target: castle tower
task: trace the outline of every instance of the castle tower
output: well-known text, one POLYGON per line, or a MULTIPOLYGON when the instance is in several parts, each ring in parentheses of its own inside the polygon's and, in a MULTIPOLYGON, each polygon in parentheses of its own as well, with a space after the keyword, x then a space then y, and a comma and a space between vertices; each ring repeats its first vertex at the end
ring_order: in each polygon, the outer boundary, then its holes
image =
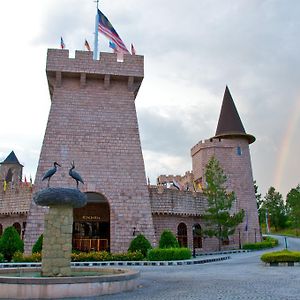
POLYGON ((246 133, 227 85, 226 87, 216 132, 215 136, 208 140, 196 144, 191 150, 194 179, 199 181, 204 180, 205 167, 211 157, 214 156, 218 159, 227 177, 227 185, 229 191, 234 191, 236 195, 236 204, 234 209, 239 210, 244 208, 245 214, 244 222, 238 228, 234 238, 235 244, 242 243, 260 241, 260 233, 256 201, 254 188, 249 145, 255 141, 255 137, 246 133))
POLYGON ((0 180, 2 181, 6 180, 7 183, 16 183, 22 180, 23 165, 19 163, 19 162, 13 150, 11 152, 4 161, 0 163, 0 180))
MULTIPOLYGON (((114 252, 120 252, 127 251, 130 242, 133 238, 134 233, 139 232, 145 235, 151 242, 155 243, 154 231, 144 165, 140 142, 135 104, 135 99, 144 75, 144 67, 143 56, 125 54, 123 62, 117 61, 117 54, 107 53, 100 53, 100 60, 92 60, 92 52, 82 51, 76 51, 75 58, 69 58, 69 51, 49 49, 47 56, 47 65, 46 69, 51 99, 51 107, 37 170, 35 185, 35 190, 45 189, 48 183, 40 181, 43 175, 52 166, 54 161, 62 165, 51 179, 49 187, 76 187, 76 184, 69 175, 70 163, 74 160, 76 169, 86 183, 79 188, 88 195, 88 203, 86 207, 74 210, 74 221, 73 236, 76 246, 86 250, 110 250, 114 252)), ((26 252, 30 251, 33 244, 43 231, 44 225, 44 214, 48 211, 32 203, 29 214, 25 236, 25 242, 26 252)))

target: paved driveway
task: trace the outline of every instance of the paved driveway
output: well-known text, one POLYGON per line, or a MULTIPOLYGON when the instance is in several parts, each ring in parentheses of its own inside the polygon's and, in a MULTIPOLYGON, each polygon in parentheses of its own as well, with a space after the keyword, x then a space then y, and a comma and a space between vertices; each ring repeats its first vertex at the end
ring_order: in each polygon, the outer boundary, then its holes
MULTIPOLYGON (((269 267, 260 262, 259 256, 264 252, 260 251, 250 253, 232 254, 230 260, 219 262, 200 265, 184 266, 156 267, 137 267, 141 272, 141 276, 139 282, 139 288, 133 291, 115 295, 98 297, 97 299, 105 300, 107 299, 154 300, 173 299, 171 300, 184 299, 205 299, 209 300, 224 299, 232 300, 237 299, 270 299, 275 300, 296 299, 300 299, 300 266, 290 267, 269 267)), ((283 246, 279 246, 278 250, 283 246)))

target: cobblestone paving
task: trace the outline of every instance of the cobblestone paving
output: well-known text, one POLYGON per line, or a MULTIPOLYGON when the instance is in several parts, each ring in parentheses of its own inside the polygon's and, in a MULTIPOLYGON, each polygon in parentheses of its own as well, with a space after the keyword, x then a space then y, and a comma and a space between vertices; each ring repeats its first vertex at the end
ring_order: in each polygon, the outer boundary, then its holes
POLYGON ((213 263, 201 265, 169 267, 138 267, 141 271, 141 276, 139 282, 139 287, 135 291, 114 295, 98 297, 97 299, 106 300, 124 300, 128 299, 133 300, 178 299, 195 300, 202 299, 213 300, 224 299, 228 300, 243 299, 267 299, 277 300, 300 299, 300 267, 269 267, 260 262, 259 258, 262 252, 233 254, 231 259, 227 261, 213 263))
MULTIPOLYGON (((131 267, 140 270, 141 275, 138 281, 139 286, 136 290, 119 294, 96 297, 87 299, 112 300, 199 300, 250 300, 254 299, 267 300, 300 300, 300 266, 290 267, 286 266, 274 267, 267 266, 260 261, 260 257, 264 252, 281 250, 284 244, 283 237, 277 237, 280 241, 281 246, 265 251, 259 251, 247 253, 231 254, 231 259, 223 261, 199 265, 172 266, 152 267, 131 267)), ((289 239, 290 250, 291 249, 300 251, 300 239, 289 239)))

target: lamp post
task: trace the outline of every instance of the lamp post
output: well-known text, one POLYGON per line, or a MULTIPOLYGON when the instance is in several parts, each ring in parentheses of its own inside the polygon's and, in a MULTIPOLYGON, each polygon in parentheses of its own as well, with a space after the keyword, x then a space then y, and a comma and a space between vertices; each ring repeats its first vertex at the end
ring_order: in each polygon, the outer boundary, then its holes
POLYGON ((194 224, 192 228, 193 236, 193 258, 196 258, 195 247, 195 226, 194 224))

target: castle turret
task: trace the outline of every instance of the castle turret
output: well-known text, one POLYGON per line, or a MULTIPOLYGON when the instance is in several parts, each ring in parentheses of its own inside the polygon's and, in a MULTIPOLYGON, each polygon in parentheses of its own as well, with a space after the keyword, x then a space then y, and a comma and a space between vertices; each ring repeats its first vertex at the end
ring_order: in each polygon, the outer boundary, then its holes
POLYGON ((0 180, 4 180, 8 183, 10 182, 15 183, 21 181, 22 179, 23 166, 18 160, 13 150, 11 152, 4 161, 0 163, 0 180))
POLYGON ((237 231, 231 242, 237 245, 242 243, 260 241, 260 233, 256 201, 254 188, 249 145, 255 141, 254 135, 247 134, 238 113, 228 87, 226 87, 216 132, 215 136, 205 141, 201 141, 191 149, 194 179, 200 182, 205 180, 204 177, 205 167, 211 157, 214 156, 218 159, 227 177, 227 186, 229 191, 234 191, 236 195, 236 203, 234 209, 237 211, 244 208, 245 214, 244 222, 239 226, 237 231))

